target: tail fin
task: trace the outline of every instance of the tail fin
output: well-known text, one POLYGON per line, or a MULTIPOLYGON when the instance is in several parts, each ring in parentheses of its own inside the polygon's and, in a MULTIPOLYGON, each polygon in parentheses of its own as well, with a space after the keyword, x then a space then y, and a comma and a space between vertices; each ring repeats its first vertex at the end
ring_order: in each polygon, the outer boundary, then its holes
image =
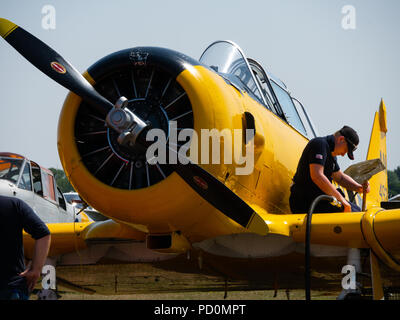
POLYGON ((382 98, 379 109, 375 114, 367 156, 367 160, 379 158, 385 166, 385 170, 377 174, 370 179, 371 192, 367 195, 367 207, 374 206, 380 206, 380 201, 388 201, 388 189, 387 166, 387 159, 386 136, 387 128, 386 107, 382 98))

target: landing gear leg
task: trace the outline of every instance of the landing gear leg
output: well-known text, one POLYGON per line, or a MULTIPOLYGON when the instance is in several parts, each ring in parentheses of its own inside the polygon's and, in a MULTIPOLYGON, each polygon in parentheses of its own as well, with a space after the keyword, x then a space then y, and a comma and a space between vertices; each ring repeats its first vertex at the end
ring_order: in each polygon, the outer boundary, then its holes
POLYGON ((379 266, 379 262, 374 253, 370 249, 370 255, 371 275, 373 294, 373 300, 382 300, 384 299, 384 295, 382 283, 379 266))

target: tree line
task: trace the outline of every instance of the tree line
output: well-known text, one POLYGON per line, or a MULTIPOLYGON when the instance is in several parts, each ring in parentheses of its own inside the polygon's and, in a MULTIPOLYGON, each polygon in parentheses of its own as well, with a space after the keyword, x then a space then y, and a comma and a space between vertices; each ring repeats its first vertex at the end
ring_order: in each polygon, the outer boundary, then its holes
POLYGON ((75 192, 74 188, 72 186, 66 176, 64 171, 60 169, 50 168, 49 167, 50 172, 51 170, 55 178, 57 186, 59 187, 62 193, 73 192, 75 192))
POLYGON ((394 196, 398 194, 400 194, 400 166, 397 167, 397 168, 392 171, 390 170, 388 170, 388 184, 389 194, 389 198, 394 196))

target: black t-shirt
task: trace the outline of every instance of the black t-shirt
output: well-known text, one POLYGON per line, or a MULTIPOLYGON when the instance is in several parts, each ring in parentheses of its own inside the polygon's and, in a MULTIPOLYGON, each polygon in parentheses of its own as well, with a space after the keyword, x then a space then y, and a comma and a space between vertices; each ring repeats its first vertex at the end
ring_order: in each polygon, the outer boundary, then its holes
POLYGON ((331 153, 334 149, 335 145, 334 136, 330 135, 325 137, 318 137, 311 140, 309 142, 306 146, 303 152, 298 165, 296 173, 293 178, 294 184, 291 189, 292 193, 295 198, 302 198, 308 202, 313 201, 318 196, 325 193, 311 180, 310 169, 310 164, 321 164, 324 168, 324 174, 332 183, 332 174, 340 170, 336 157, 333 157, 331 153))
POLYGON ((50 234, 48 227, 46 225, 25 202, 17 198, 2 196, 0 194, 0 289, 18 287, 26 285, 25 278, 17 275, 25 270, 23 243, 23 229, 36 240, 50 234))

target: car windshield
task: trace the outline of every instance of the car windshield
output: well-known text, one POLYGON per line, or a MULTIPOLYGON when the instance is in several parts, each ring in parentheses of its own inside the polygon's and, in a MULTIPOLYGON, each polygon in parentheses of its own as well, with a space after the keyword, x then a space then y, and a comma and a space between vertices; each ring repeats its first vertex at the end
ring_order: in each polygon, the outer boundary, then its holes
POLYGON ((67 202, 74 205, 76 208, 80 209, 84 208, 86 204, 85 203, 80 197, 78 193, 65 193, 63 194, 67 202))
POLYGON ((80 196, 79 198, 78 194, 74 193, 65 193, 63 194, 65 198, 68 203, 72 203, 72 200, 80 200, 80 196))
POLYGON ((23 162, 23 159, 20 159, 9 157, 0 156, 0 179, 5 179, 12 182, 16 184, 18 180, 23 162))
POLYGON ((228 41, 217 41, 210 45, 203 53, 200 58, 200 62, 208 66, 220 74, 234 75, 241 81, 248 90, 251 93, 260 101, 264 103, 264 101, 260 93, 260 90, 252 72, 250 70, 248 62, 239 46, 232 42, 228 41))

